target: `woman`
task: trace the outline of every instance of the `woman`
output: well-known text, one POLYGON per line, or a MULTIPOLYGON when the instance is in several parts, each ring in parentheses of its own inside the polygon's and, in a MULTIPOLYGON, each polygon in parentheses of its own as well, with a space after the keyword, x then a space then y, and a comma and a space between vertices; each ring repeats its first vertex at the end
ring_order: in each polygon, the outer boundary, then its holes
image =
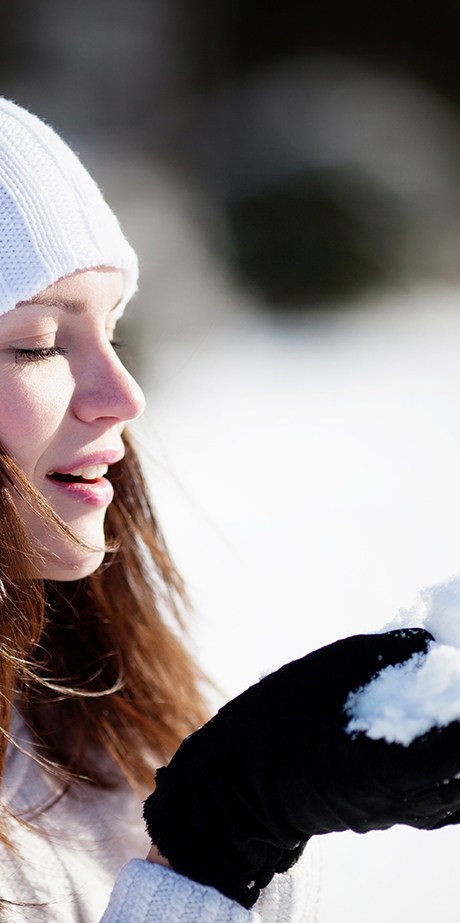
POLYGON ((1 563, 0 744, 2 777, 0 912, 7 921, 142 923, 160 920, 220 923, 227 921, 314 919, 314 890, 309 879, 310 837, 333 830, 365 830, 404 823, 427 828, 455 822, 460 808, 460 727, 456 724, 403 747, 346 734, 346 697, 385 666, 425 652, 431 637, 421 629, 347 639, 282 668, 237 698, 194 734, 205 718, 199 673, 184 648, 170 615, 180 624, 184 588, 171 563, 150 506, 126 424, 143 412, 143 394, 116 357, 115 324, 136 287, 137 260, 101 195, 79 161, 51 129, 22 109, 0 100, 0 559, 1 563), (155 770, 178 750, 167 769, 159 770, 155 792, 145 802, 145 816, 153 846, 141 829, 141 800, 155 787, 155 770))
MULTIPOLYGON (((130 855, 143 855, 148 845, 141 817, 141 802, 124 793, 125 807, 111 825, 92 825, 100 839, 111 837, 97 848, 103 858, 85 897, 81 843, 69 858, 70 870, 57 878, 49 869, 66 868, 65 849, 30 835, 37 826, 68 835, 70 819, 85 816, 84 824, 76 821, 77 839, 97 807, 75 783, 71 803, 62 794, 80 775, 105 788, 112 815, 114 802, 108 791, 123 778, 145 795, 154 785, 154 766, 172 754, 184 736, 203 721, 203 703, 197 689, 198 672, 179 642, 177 632, 167 628, 159 610, 180 618, 183 587, 169 559, 148 503, 137 459, 123 428, 143 411, 143 394, 118 360, 113 335, 115 323, 136 286, 137 262, 115 219, 83 167, 52 130, 15 105, 2 100, 0 107, 0 254, 0 453, 1 701, 0 767, 3 771, 8 735, 13 732, 17 745, 8 752, 3 792, 6 807, 0 819, 4 857, 0 899, 44 904, 45 910, 7 910, 5 919, 100 919, 116 871, 130 855), (36 762, 22 756, 32 734, 36 762), (20 825, 8 816, 11 811, 21 817, 20 825), (90 576, 105 559, 97 579, 90 576), (117 846, 112 845, 121 822, 117 846)), ((93 863, 96 839, 88 845, 93 863)), ((102 818, 104 797, 96 801, 102 818)))

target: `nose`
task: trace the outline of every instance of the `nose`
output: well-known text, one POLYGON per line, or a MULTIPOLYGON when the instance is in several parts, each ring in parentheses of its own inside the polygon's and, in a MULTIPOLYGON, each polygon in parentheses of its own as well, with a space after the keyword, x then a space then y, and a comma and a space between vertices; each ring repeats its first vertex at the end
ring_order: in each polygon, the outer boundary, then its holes
POLYGON ((135 419, 141 415, 145 407, 145 398, 142 390, 135 380, 122 363, 111 345, 107 343, 104 347, 91 356, 91 360, 86 361, 84 369, 80 370, 80 381, 75 377, 76 385, 73 398, 73 409, 76 416, 83 422, 90 423, 106 418, 114 423, 125 423, 135 419))

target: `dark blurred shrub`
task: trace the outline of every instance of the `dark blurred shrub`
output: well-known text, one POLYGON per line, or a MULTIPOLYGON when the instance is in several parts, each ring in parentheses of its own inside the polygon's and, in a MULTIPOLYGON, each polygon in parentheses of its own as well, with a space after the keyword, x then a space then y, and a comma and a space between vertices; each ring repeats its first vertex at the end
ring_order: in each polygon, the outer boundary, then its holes
POLYGON ((305 170, 302 174, 227 203, 227 214, 233 241, 232 260, 234 267, 244 282, 259 289, 267 305, 275 309, 300 309, 350 298, 368 289, 394 281, 400 273, 400 247, 405 234, 405 222, 396 197, 359 172, 347 169, 322 168, 305 170))
POLYGON ((30 66, 33 55, 31 44, 31 32, 33 28, 34 6, 39 0, 0 0, 0 77, 2 81, 12 75, 25 70, 30 66))

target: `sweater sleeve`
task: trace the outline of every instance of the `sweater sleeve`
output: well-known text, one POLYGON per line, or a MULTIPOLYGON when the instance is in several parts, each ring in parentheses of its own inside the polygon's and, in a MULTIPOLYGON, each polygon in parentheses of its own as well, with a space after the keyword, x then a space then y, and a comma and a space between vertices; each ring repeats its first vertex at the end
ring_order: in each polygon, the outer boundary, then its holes
POLYGON ((260 917, 256 912, 247 910, 237 903, 225 897, 214 888, 201 885, 162 866, 151 863, 145 860, 135 859, 127 863, 118 875, 109 904, 100 923, 259 923, 260 917))
POLYGON ((123 867, 116 880, 109 904, 100 923, 316 923, 318 910, 320 867, 320 855, 314 837, 298 863, 283 875, 276 875, 268 887, 263 890, 259 899, 252 910, 247 910, 237 903, 229 899, 213 888, 199 884, 162 866, 138 859, 131 860, 123 867))

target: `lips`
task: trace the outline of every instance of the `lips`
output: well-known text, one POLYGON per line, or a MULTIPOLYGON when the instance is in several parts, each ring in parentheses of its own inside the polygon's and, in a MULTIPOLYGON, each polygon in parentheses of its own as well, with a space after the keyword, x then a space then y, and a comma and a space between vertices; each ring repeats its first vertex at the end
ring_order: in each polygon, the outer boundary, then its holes
POLYGON ((123 456, 123 451, 106 450, 101 459, 101 454, 87 457, 76 463, 59 466, 59 470, 51 471, 46 475, 47 482, 59 491, 61 496, 65 495, 68 499, 85 502, 97 507, 107 507, 113 499, 113 488, 111 482, 104 477, 110 465, 120 461, 123 456))

